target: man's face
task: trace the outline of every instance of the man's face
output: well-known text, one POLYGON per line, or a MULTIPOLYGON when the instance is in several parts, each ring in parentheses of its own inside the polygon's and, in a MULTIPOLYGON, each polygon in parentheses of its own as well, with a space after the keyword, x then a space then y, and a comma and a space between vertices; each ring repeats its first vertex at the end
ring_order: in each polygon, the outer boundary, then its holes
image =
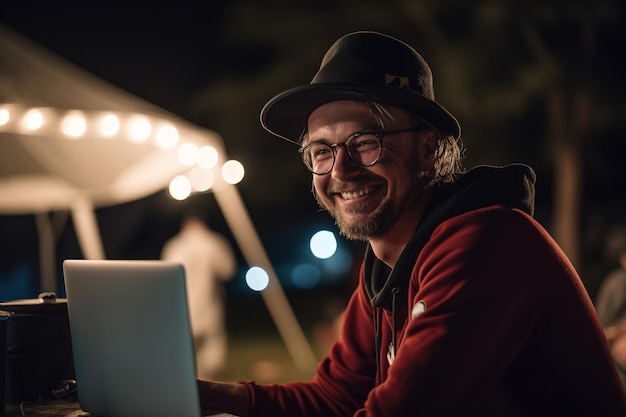
MULTIPOLYGON (((378 162, 371 167, 362 167, 354 163, 347 155, 344 147, 336 147, 336 160, 331 172, 324 175, 313 175, 313 186, 319 204, 333 216, 342 234, 350 239, 367 240, 375 238, 381 238, 394 231, 394 227, 404 227, 408 216, 412 216, 423 192, 423 185, 419 179, 418 172, 429 167, 424 167, 426 162, 420 151, 419 141, 423 139, 424 133, 409 132, 384 137, 382 154, 378 162)), ((309 118, 307 143, 318 141, 330 144, 343 143, 351 135, 358 132, 403 129, 413 127, 409 113, 403 109, 394 107, 389 108, 394 120, 382 127, 375 121, 366 103, 355 101, 339 101, 326 104, 316 109, 309 118)))

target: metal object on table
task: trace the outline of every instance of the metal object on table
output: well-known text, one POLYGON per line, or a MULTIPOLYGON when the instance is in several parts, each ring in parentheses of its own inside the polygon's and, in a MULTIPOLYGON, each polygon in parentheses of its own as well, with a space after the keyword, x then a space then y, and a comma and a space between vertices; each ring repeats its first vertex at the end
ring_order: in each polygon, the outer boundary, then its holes
POLYGON ((24 401, 36 401, 50 397, 52 389, 56 387, 60 381, 74 378, 73 362, 66 300, 57 298, 50 293, 44 293, 37 299, 17 300, 0 303, 0 309, 10 313, 8 320, 4 320, 6 327, 6 346, 4 350, 6 357, 6 371, 1 374, 6 375, 4 395, 4 402, 17 403, 24 401))

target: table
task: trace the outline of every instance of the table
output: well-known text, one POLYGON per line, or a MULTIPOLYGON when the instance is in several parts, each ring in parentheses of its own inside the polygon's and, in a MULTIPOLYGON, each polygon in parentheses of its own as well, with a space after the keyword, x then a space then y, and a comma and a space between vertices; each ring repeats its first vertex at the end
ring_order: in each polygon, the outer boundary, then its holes
POLYGON ((6 417, 78 417, 84 415, 89 415, 82 411, 76 401, 69 401, 55 400, 50 402, 40 403, 35 402, 13 403, 7 403, 5 406, 6 417))
MULTIPOLYGON (((77 401, 72 401, 55 400, 43 403, 27 402, 21 404, 17 403, 7 403, 5 406, 5 413, 4 417, 90 417, 91 415, 81 410, 77 401)), ((237 417, 227 413, 207 412, 203 416, 218 417, 237 417)))

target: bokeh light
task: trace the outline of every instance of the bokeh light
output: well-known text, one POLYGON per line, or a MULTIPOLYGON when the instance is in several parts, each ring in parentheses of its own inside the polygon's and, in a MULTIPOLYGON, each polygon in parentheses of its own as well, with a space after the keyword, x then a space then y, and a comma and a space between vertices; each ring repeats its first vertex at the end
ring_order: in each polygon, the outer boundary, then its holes
POLYGON ((179 135, 178 130, 173 126, 169 124, 159 127, 156 133, 156 142, 159 147, 164 148, 172 148, 177 144, 179 139, 179 135))
POLYGON ((128 136, 130 140, 136 143, 141 143, 146 141, 149 137, 152 131, 152 127, 148 119, 144 117, 136 117, 131 121, 129 125, 128 136))
POLYGON ((0 126, 2 126, 6 125, 9 121, 11 117, 9 110, 5 108, 1 108, 0 111, 0 126))
POLYGON ((314 256, 320 259, 325 259, 329 258, 334 255, 337 249, 337 241, 335 236, 333 232, 326 230, 322 230, 314 234, 310 240, 310 249, 314 256))
POLYGON ((40 129, 43 125, 44 119, 42 112, 38 109, 31 109, 24 115, 23 120, 23 126, 27 129, 33 131, 40 129))
POLYGON ((171 180, 169 187, 169 192, 172 197, 177 200, 183 200, 187 198, 191 193, 192 188, 191 184, 189 180, 186 176, 180 175, 171 180))
POLYGON ((304 263, 296 266, 293 270, 291 276, 291 280, 294 286, 300 289, 311 289, 315 287, 320 284, 322 276, 320 269, 314 265, 308 263, 304 263))
POLYGON ((198 150, 197 146, 191 143, 182 144, 178 150, 178 159, 183 165, 190 166, 194 165, 196 163, 198 155, 198 150))
POLYGON ((243 165, 239 161, 233 160, 229 160, 222 165, 221 173, 224 181, 230 184, 235 184, 239 183, 243 179, 245 172, 243 165))
POLYGON ((190 182, 193 189, 199 192, 204 192, 208 190, 213 186, 214 182, 214 176, 213 171, 196 166, 188 173, 188 177, 190 182))
POLYGON ((201 147, 198 152, 198 160, 197 162, 199 166, 206 169, 210 169, 214 168, 217 164, 219 159, 219 155, 217 151, 214 147, 206 145, 201 147))
POLYGON ((100 132, 103 136, 107 137, 111 137, 115 135, 119 132, 120 127, 120 123, 119 119, 116 115, 112 114, 108 114, 101 118, 100 125, 100 132))
POLYGON ((269 275, 264 269, 260 267, 255 266, 248 269, 246 273, 245 278, 248 287, 255 291, 261 291, 267 288, 269 284, 269 275))
POLYGON ((61 129, 63 133, 67 136, 71 138, 78 138, 84 135, 87 129, 87 125, 84 114, 77 111, 68 113, 63 119, 61 123, 61 129))

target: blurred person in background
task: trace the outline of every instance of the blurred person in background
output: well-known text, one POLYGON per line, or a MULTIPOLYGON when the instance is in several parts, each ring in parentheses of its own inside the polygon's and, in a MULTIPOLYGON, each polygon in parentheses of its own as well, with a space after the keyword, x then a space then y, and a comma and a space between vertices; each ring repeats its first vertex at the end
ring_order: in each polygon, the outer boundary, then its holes
POLYGON ((168 261, 180 262, 185 270, 190 319, 195 346, 198 377, 209 379, 218 378, 226 368, 228 342, 225 321, 224 301, 225 295, 223 284, 234 277, 236 270, 236 261, 229 242, 220 234, 210 229, 204 215, 197 210, 184 215, 181 224, 180 231, 165 243, 162 250, 161 259, 168 261))
POLYGON ((601 322, 604 328, 623 383, 626 388, 626 227, 622 226, 614 228, 607 241, 607 247, 609 256, 612 261, 617 263, 616 267, 602 280, 596 299, 596 307, 601 322))
POLYGON ((330 47, 310 84, 295 87, 275 96, 261 110, 261 123, 268 131, 296 145, 306 168, 311 171, 314 195, 321 207, 328 211, 345 237, 368 242, 358 284, 348 303, 339 334, 310 381, 262 385, 249 380, 240 383, 198 380, 202 406, 243 416, 297 417, 366 416, 626 416, 626 399, 614 365, 605 334, 583 283, 565 254, 533 216, 535 174, 529 166, 518 164, 502 167, 482 166, 466 171, 461 168, 460 126, 456 118, 435 100, 431 70, 422 56, 405 42, 373 31, 347 34, 330 47))

